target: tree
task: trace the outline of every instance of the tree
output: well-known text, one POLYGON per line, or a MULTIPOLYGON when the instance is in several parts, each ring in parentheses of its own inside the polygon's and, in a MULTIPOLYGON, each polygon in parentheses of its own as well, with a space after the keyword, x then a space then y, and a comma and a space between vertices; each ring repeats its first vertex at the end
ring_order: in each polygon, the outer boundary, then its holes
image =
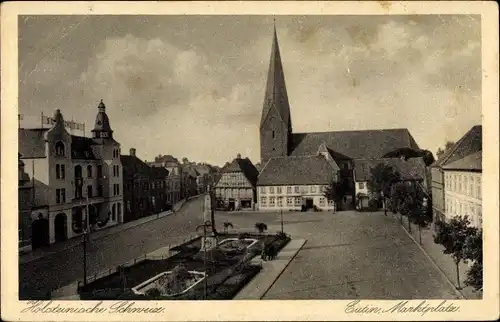
POLYGON ((262 234, 266 229, 267 231, 267 225, 264 223, 260 222, 255 224, 255 228, 257 229, 260 234, 262 234))
POLYGON ((461 290, 460 281, 459 262, 466 260, 466 247, 467 239, 474 234, 474 228, 470 226, 470 222, 467 216, 454 216, 449 222, 443 221, 436 223, 437 227, 437 232, 433 239, 435 243, 443 245, 444 247, 443 253, 451 255, 456 265, 457 283, 457 288, 461 290))
POLYGON ((478 291, 482 291, 483 287, 483 253, 482 248, 483 244, 482 235, 482 229, 473 228, 469 231, 472 233, 466 240, 464 252, 465 258, 473 262, 472 266, 467 272, 467 276, 465 281, 465 285, 473 287, 474 290, 478 291))
POLYGON ((444 154, 446 152, 453 147, 455 143, 451 141, 447 141, 445 145, 444 149, 438 148, 438 149, 436 153, 437 159, 440 159, 444 154))
POLYGON ((343 181, 338 181, 332 180, 331 182, 326 188, 323 193, 323 194, 328 201, 333 201, 337 202, 340 201, 345 194, 346 192, 346 186, 343 181))
POLYGON ((189 161, 187 157, 184 157, 182 158, 182 162, 184 165, 188 165, 189 163, 189 161))
POLYGON ((393 186, 391 193, 392 202, 400 214, 400 219, 402 224, 402 216, 408 217, 408 229, 411 233, 410 217, 417 215, 413 213, 416 205, 416 200, 414 190, 411 186, 404 182, 396 182, 393 186))
MULTIPOLYGON (((400 174, 390 166, 382 163, 370 169, 370 177, 367 183, 368 188, 369 192, 373 195, 379 196, 383 194, 384 204, 386 203, 386 199, 391 195, 391 186, 400 180, 400 174)), ((386 207, 384 207, 385 213, 386 215, 386 207)))

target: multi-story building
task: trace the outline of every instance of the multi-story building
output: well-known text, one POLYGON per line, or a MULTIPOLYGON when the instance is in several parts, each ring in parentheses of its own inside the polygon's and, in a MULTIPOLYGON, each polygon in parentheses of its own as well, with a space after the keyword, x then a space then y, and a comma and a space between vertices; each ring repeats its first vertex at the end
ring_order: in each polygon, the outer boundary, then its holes
POLYGON ((327 200, 324 196, 324 189, 333 182, 339 181, 339 168, 333 160, 322 154, 312 156, 280 157, 273 157, 266 163, 258 176, 257 185, 258 206, 260 211, 283 210, 298 210, 316 208, 327 210, 334 208, 333 202, 327 200))
POLYGON ((166 182, 167 186, 167 205, 172 206, 176 203, 181 199, 181 164, 177 159, 170 155, 162 155, 155 157, 155 162, 149 162, 148 165, 156 167, 162 167, 168 170, 169 174, 166 182))
POLYGON ((168 206, 167 197, 168 192, 167 190, 168 170, 162 167, 156 167, 152 166, 150 169, 150 197, 151 209, 153 213, 158 213, 167 210, 168 206))
MULTIPOLYGON (((33 205, 33 187, 32 182, 29 176, 25 171, 24 162, 20 159, 21 155, 19 153, 18 168, 18 214, 19 212, 18 223, 19 249, 22 252, 30 251, 32 248, 32 240, 31 236, 32 224, 31 213, 33 205)), ((34 245, 39 246, 40 244, 37 239, 34 245)))
POLYGON ((239 153, 236 158, 229 164, 222 169, 221 177, 215 185, 215 201, 217 209, 234 210, 246 210, 255 209, 256 195, 256 185, 258 172, 252 163, 248 158, 242 158, 239 153))
POLYGON ((199 174, 193 166, 188 164, 189 165, 182 165, 181 170, 181 188, 182 198, 186 198, 197 195, 198 187, 197 181, 199 174))
POLYGON ((124 222, 129 222, 152 214, 150 188, 150 167, 136 156, 136 149, 132 148, 129 155, 121 155, 121 160, 123 167, 124 197, 125 213, 124 222))
POLYGON ((64 120, 60 110, 56 110, 51 129, 19 129, 19 151, 24 162, 26 171, 33 175, 33 209, 31 214, 32 224, 32 240, 47 242, 52 243, 81 235, 86 230, 96 230, 123 222, 123 206, 120 152, 120 144, 114 140, 104 103, 101 100, 91 138, 72 135, 66 131, 64 120))
POLYGON ((416 157, 407 159, 403 158, 366 159, 360 159, 354 160, 355 167, 354 172, 355 192, 357 201, 357 206, 361 208, 368 206, 368 200, 372 197, 368 189, 368 182, 371 178, 371 170, 380 164, 383 164, 392 167, 400 176, 400 180, 410 183, 414 183, 424 190, 427 194, 426 166, 422 157, 416 157))
POLYGON ((469 130, 466 134, 449 149, 436 161, 430 166, 431 178, 432 203, 433 211, 433 222, 441 221, 446 219, 445 210, 445 199, 444 176, 444 171, 443 167, 453 162, 461 159, 471 154, 478 152, 482 150, 482 125, 476 125, 469 130))
POLYGON ((463 158, 447 164, 443 166, 444 174, 445 215, 446 221, 455 216, 468 216, 472 225, 477 227, 482 228, 482 171, 482 151, 478 151, 463 158))
POLYGON ((214 185, 213 184, 213 171, 212 167, 206 164, 200 164, 192 166, 194 167, 198 174, 196 181, 197 185, 197 194, 202 194, 208 191, 208 186, 214 185))

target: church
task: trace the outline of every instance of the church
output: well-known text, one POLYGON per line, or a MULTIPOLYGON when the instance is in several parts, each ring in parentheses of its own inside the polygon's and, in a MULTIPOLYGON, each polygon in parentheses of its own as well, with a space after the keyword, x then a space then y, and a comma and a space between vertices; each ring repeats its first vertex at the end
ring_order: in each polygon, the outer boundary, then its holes
POLYGON ((356 192, 356 178, 354 169, 361 163, 365 164, 367 160, 383 160, 388 159, 401 149, 420 150, 418 145, 408 130, 403 128, 301 133, 294 133, 292 129, 292 119, 276 29, 274 27, 271 54, 259 131, 260 135, 261 170, 257 182, 257 200, 259 209, 263 211, 278 210, 296 210, 318 208, 322 210, 329 210, 333 208, 333 204, 324 199, 323 191, 332 181, 343 182, 347 192, 343 199, 345 208, 354 207, 356 192))

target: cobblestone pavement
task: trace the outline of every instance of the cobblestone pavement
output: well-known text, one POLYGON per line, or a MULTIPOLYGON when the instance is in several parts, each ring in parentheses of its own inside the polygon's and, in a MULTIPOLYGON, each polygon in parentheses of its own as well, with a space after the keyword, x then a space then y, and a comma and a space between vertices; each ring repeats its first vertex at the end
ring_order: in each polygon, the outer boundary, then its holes
MULTIPOLYGON (((111 268, 167 245, 173 245, 182 241, 191 235, 196 235, 196 228, 202 221, 202 198, 196 198, 191 200, 173 215, 167 216, 91 242, 87 243, 87 272, 89 276, 111 268)), ((73 247, 30 262, 19 265, 19 289, 20 299, 27 299, 44 294, 71 283, 83 277, 83 246, 81 243, 73 247)))
MULTIPOLYGON (((313 213, 289 212, 283 214, 285 231, 294 237, 308 239, 306 244, 267 293, 264 299, 446 299, 458 299, 456 291, 442 274, 409 237, 396 221, 380 212, 374 213, 361 213, 348 211, 335 213, 323 212, 313 213)), ((278 231, 281 225, 280 214, 242 213, 217 213, 218 227, 225 221, 232 222, 235 228, 252 227, 259 221, 267 223, 269 232, 278 231)))

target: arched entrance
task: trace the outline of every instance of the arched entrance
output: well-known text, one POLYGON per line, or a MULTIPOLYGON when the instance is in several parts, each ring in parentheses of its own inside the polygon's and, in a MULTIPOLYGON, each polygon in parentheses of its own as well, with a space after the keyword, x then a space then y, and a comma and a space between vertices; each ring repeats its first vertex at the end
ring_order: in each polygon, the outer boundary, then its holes
POLYGON ((43 218, 42 214, 39 214, 37 219, 32 222, 32 249, 40 248, 40 247, 48 245, 50 243, 49 228, 49 223, 47 219, 43 218))
POLYGON ((54 225, 55 240, 56 242, 61 241, 63 241, 67 239, 67 218, 66 214, 62 213, 59 214, 55 216, 54 225))

